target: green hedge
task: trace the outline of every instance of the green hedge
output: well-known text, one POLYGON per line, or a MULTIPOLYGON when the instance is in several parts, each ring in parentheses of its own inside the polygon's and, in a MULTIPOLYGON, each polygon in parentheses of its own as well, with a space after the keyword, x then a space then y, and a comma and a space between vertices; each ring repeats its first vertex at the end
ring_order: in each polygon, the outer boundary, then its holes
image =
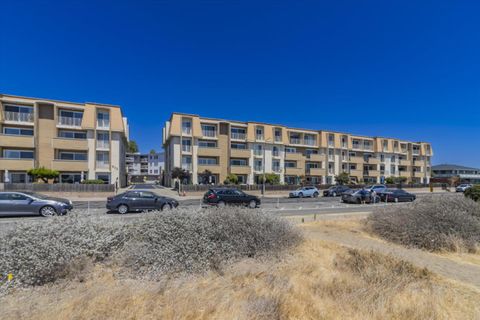
POLYGON ((90 180, 85 180, 80 183, 84 184, 104 184, 106 183, 102 180, 98 179, 94 179, 90 180))
POLYGON ((466 190, 464 194, 467 197, 475 201, 480 201, 480 185, 476 185, 466 190))

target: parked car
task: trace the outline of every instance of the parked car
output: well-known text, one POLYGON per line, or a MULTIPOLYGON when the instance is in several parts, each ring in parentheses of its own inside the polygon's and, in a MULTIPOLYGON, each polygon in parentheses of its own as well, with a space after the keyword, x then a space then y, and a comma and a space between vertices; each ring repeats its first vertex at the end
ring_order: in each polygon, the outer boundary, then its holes
POLYGON ((415 200, 416 199, 416 195, 405 191, 406 190, 398 189, 385 189, 385 190, 378 193, 380 197, 381 201, 390 202, 411 202, 415 200))
POLYGON ((301 198, 306 197, 318 197, 319 193, 318 189, 315 187, 303 187, 289 193, 289 197, 292 198, 297 197, 301 198))
POLYGON ((460 185, 456 187, 456 192, 465 192, 465 191, 473 186, 472 184, 460 184, 460 185))
POLYGON ((361 189, 363 190, 359 190, 352 193, 347 192, 342 195, 341 201, 345 203, 353 203, 357 204, 364 203, 376 203, 380 202, 380 197, 377 195, 374 196, 372 192, 366 189, 361 189))
POLYGON ((251 195, 247 194, 240 190, 232 188, 211 188, 204 194, 203 201, 204 204, 214 206, 223 207, 228 204, 228 205, 232 205, 247 206, 252 209, 260 206, 261 201, 258 197, 251 195))
POLYGON ((335 186, 333 186, 323 191, 323 196, 328 197, 333 197, 340 196, 345 192, 346 192, 351 189, 347 186, 339 185, 335 186))
POLYGON ((374 192, 378 193, 387 189, 387 186, 382 184, 378 184, 380 185, 373 185, 365 187, 365 189, 371 192, 376 191, 374 192))
POLYGON ((159 196, 152 192, 148 191, 132 190, 117 195, 113 197, 108 197, 107 200, 106 208, 111 211, 116 211, 122 214, 132 211, 155 210, 167 210, 178 207, 178 202, 171 198, 159 196))
POLYGON ((62 215, 66 214, 74 208, 71 201, 67 199, 51 197, 33 192, 0 192, 0 215, 40 215, 45 217, 57 215, 62 215))

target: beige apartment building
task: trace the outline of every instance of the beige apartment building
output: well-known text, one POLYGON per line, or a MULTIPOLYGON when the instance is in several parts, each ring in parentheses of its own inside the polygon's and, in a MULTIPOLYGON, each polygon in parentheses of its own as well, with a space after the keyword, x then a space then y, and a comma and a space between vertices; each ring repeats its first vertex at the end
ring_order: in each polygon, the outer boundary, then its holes
POLYGON ((410 183, 429 183, 431 172, 431 158, 433 154, 431 144, 424 142, 412 142, 394 138, 370 137, 330 131, 290 128, 285 126, 255 122, 245 122, 207 118, 189 114, 173 113, 163 129, 163 143, 165 151, 165 179, 167 186, 172 184, 171 172, 176 166, 188 170, 191 175, 191 183, 223 183, 228 174, 236 174, 242 184, 254 184, 259 182, 263 173, 273 173, 278 175, 282 183, 297 184, 303 181, 312 184, 335 184, 335 176, 346 171, 354 183, 379 183, 388 177, 406 177, 410 183), (211 171, 210 181, 205 181, 205 170, 211 171))
POLYGON ((100 179, 113 184, 117 182, 119 186, 124 186, 126 182, 125 155, 126 147, 129 135, 127 119, 122 115, 122 111, 119 106, 94 103, 78 103, 0 94, 0 182, 22 183, 31 181, 26 172, 32 168, 43 167, 60 171, 59 182, 68 183, 77 183, 87 179, 100 179))

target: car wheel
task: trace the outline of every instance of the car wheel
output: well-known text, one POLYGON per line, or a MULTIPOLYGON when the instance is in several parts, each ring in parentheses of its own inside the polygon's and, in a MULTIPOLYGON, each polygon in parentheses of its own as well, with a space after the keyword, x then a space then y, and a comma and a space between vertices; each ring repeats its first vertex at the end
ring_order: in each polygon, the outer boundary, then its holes
POLYGON ((298 194, 299 198, 303 198, 303 193, 300 193, 298 194))
POLYGON ((161 210, 162 211, 169 211, 173 208, 172 207, 170 204, 166 203, 162 205, 161 210))
POLYGON ((319 196, 318 192, 315 192, 313 195, 314 198, 317 198, 319 196))
POLYGON ((120 214, 124 214, 128 213, 129 209, 127 205, 123 204, 122 204, 120 205, 119 205, 117 209, 120 214))
POLYGON ((397 203, 399 202, 399 199, 398 198, 394 198, 394 202, 397 203))
POLYGON ((412 202, 416 199, 414 197, 411 197, 410 201, 412 202))
POLYGON ((57 213, 54 207, 50 206, 45 206, 40 209, 40 215, 44 217, 50 217, 56 215, 57 213))
POLYGON ((217 206, 221 208, 225 207, 226 203, 223 201, 219 201, 217 204, 217 206))
POLYGON ((357 204, 361 204, 361 199, 357 198, 356 201, 357 204))
POLYGON ((338 196, 337 195, 336 192, 333 192, 332 195, 334 197, 338 196))
POLYGON ((256 208, 257 205, 255 200, 251 200, 248 205, 248 207, 252 209, 256 208))

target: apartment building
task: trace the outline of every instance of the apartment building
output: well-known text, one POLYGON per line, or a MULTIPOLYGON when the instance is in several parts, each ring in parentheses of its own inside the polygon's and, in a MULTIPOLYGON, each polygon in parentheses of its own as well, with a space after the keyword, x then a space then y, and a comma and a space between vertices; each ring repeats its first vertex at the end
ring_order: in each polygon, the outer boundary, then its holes
POLYGON ((431 175, 431 159, 433 152, 430 143, 405 141, 393 138, 371 137, 328 131, 291 128, 285 126, 255 122, 244 122, 207 118, 189 114, 173 113, 163 129, 163 141, 165 152, 165 185, 172 185, 171 172, 176 167, 180 167, 190 172, 190 183, 197 184, 202 182, 205 170, 211 172, 208 183, 222 183, 230 172, 238 176, 240 183, 253 184, 260 182, 263 172, 278 174, 282 183, 295 184, 302 182, 314 184, 335 184, 335 176, 346 171, 354 183, 381 183, 384 178, 404 176, 412 183, 428 183, 431 175))
POLYGON ((122 111, 119 106, 94 103, 78 103, 0 94, 0 182, 24 183, 30 181, 27 171, 32 168, 43 167, 59 171, 60 175, 57 182, 66 183, 78 183, 86 179, 100 179, 108 183, 117 183, 120 187, 126 184, 125 152, 129 134, 127 119, 122 115, 122 111))
POLYGON ((126 158, 126 162, 128 175, 131 182, 141 182, 145 180, 152 181, 161 179, 164 165, 164 153, 150 153, 146 154, 136 153, 127 153, 126 158))

